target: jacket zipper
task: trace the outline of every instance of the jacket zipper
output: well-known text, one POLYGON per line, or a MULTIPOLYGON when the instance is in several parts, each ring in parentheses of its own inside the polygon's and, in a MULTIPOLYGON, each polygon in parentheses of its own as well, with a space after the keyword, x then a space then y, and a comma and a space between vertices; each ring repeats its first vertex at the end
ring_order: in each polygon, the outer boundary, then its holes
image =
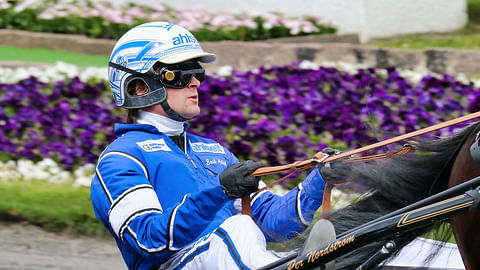
POLYGON ((184 140, 185 144, 184 142, 185 147, 184 151, 187 157, 190 161, 196 170, 197 168, 197 167, 192 159, 187 152, 187 144, 186 135, 184 132, 184 140))

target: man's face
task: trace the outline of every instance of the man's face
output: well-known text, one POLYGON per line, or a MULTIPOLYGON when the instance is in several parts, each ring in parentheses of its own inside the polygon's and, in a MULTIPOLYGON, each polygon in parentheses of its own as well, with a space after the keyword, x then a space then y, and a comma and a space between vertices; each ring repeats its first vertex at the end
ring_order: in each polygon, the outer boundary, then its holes
POLYGON ((189 119, 194 117, 200 113, 199 101, 198 96, 198 90, 197 90, 201 83, 194 75, 189 84, 185 88, 177 89, 171 88, 167 88, 167 101, 171 108, 179 114, 184 117, 189 119))
MULTIPOLYGON (((180 115, 185 118, 190 119, 198 115, 200 111, 198 96, 198 88, 202 82, 197 77, 204 78, 204 71, 198 64, 191 66, 195 63, 191 61, 187 61, 181 64, 187 64, 187 69, 183 69, 196 72, 201 71, 201 75, 188 76, 185 78, 192 78, 189 82, 185 82, 186 86, 184 87, 178 86, 174 88, 166 86, 167 94, 167 102, 171 109, 180 115), (194 69, 189 69, 188 65, 189 65, 194 69)), ((158 114, 169 117, 164 111, 160 104, 157 104, 144 109, 146 111, 158 114)), ((148 87, 141 81, 137 83, 136 90, 136 94, 140 95, 148 93, 148 87)), ((161 72, 162 68, 160 67, 155 71, 161 74, 161 76, 167 76, 161 72)), ((169 83, 173 83, 179 85, 178 81, 173 80, 169 83)), ((172 78, 176 78, 177 74, 172 78)))

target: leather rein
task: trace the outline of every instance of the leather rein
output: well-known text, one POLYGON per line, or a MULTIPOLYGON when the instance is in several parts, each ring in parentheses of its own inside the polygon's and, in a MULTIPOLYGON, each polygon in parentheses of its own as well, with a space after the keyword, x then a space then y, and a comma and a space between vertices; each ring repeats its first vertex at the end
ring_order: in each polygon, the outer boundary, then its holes
MULTIPOLYGON (((390 157, 407 153, 414 149, 410 144, 405 145, 402 149, 381 154, 363 157, 358 157, 352 158, 353 155, 372 150, 390 144, 402 141, 405 141, 413 137, 434 131, 470 120, 480 117, 480 111, 447 121, 428 127, 415 131, 392 138, 360 148, 331 156, 321 152, 316 153, 311 159, 299 161, 284 165, 259 168, 251 174, 255 176, 261 176, 275 174, 284 172, 288 172, 288 174, 281 178, 256 191, 258 192, 268 188, 284 180, 297 172, 312 168, 321 163, 327 163, 338 159, 347 158, 343 162, 365 162, 377 159, 390 157)), ((330 204, 331 190, 334 185, 326 180, 326 184, 323 197, 322 210, 323 214, 330 212, 330 204)), ((250 195, 246 197, 242 198, 242 213, 251 216, 251 200, 250 195)))

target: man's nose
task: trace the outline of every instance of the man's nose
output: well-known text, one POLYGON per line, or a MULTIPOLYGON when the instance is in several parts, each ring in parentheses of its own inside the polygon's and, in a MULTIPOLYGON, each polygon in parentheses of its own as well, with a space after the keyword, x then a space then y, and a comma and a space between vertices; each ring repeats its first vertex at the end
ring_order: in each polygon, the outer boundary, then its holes
POLYGON ((192 78, 188 86, 189 87, 199 87, 201 83, 195 76, 192 76, 192 78))

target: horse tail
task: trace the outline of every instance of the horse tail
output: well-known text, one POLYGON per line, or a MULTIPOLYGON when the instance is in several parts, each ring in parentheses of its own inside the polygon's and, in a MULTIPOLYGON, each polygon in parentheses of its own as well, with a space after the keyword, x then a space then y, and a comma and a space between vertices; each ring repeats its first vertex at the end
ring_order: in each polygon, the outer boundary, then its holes
MULTIPOLYGON (((354 203, 342 209, 329 213, 326 217, 334 224, 337 235, 347 231, 427 197, 444 190, 448 187, 449 174, 456 156, 463 143, 472 133, 477 125, 472 125, 453 136, 448 138, 436 140, 430 140, 419 138, 414 141, 418 150, 414 153, 374 162, 353 164, 349 167, 345 166, 339 166, 340 169, 348 170, 348 182, 357 184, 364 187, 367 191, 354 203)), ((350 253, 338 259, 336 263, 336 269, 352 269, 363 263, 382 247, 384 242, 378 241, 357 249, 350 253)), ((412 232, 394 236, 399 250, 417 237, 443 225, 440 223, 436 223, 412 232)), ((441 230, 444 234, 436 236, 443 240, 448 239, 451 232, 447 230, 441 230)), ((435 250, 428 258, 432 259, 435 255, 435 250)))

